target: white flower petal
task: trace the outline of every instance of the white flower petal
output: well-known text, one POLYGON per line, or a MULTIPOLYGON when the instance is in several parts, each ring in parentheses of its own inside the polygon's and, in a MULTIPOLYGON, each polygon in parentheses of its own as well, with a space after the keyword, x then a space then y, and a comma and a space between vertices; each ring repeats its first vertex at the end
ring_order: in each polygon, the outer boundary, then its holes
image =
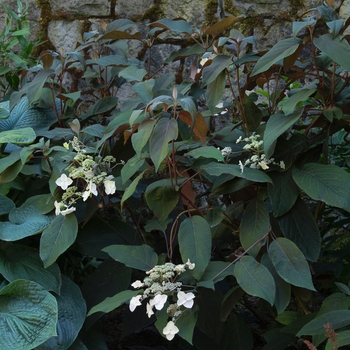
POLYGON ((138 295, 132 298, 131 299, 129 304, 129 308, 132 313, 136 308, 136 307, 141 305, 140 299, 142 296, 143 295, 138 295))
POLYGON ((178 299, 177 301, 177 305, 180 306, 182 305, 187 308, 192 308, 194 301, 195 296, 192 292, 186 293, 182 291, 179 291, 177 294, 178 299))
POLYGON ((157 310, 161 310, 164 306, 165 302, 166 304, 167 298, 169 296, 165 295, 157 294, 154 298, 150 300, 150 306, 154 306, 157 310))
POLYGON ((173 339, 174 337, 179 331, 178 326, 177 328, 173 321, 169 321, 166 326, 163 330, 163 333, 169 341, 173 339))
POLYGON ((146 305, 146 311, 149 319, 154 313, 152 307, 148 302, 146 305))
POLYGON ((62 211, 60 213, 64 216, 73 212, 77 210, 76 209, 75 207, 71 207, 64 210, 60 210, 62 211))
POLYGON ((114 178, 111 174, 110 176, 106 177, 104 181, 105 192, 107 195, 114 194, 116 190, 116 186, 115 183, 114 178))
POLYGON ((67 174, 62 174, 55 182, 56 184, 64 190, 66 190, 67 189, 69 185, 73 183, 73 180, 65 175, 67 174))
POLYGON ((132 287, 136 289, 139 288, 143 287, 144 283, 143 283, 139 280, 137 280, 131 284, 132 287))

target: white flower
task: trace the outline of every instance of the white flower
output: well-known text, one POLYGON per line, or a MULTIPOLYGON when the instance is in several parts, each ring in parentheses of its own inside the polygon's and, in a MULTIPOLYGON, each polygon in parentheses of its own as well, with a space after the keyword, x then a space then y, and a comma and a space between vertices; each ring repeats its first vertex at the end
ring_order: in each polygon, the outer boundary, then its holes
POLYGON ((152 308, 154 306, 157 310, 161 310, 164 306, 165 302, 166 303, 168 295, 157 294, 153 299, 151 299, 149 303, 152 308))
POLYGON ((280 161, 280 164, 279 165, 281 169, 285 169, 285 165, 284 161, 280 161))
POLYGON ((242 141, 242 136, 240 136, 236 141, 236 143, 238 143, 242 141))
POLYGON ((223 157, 227 156, 232 152, 232 148, 230 147, 226 147, 222 149, 221 152, 222 156, 225 156, 223 157))
POLYGON ((105 177, 103 184, 104 182, 105 192, 107 195, 114 194, 116 190, 116 186, 115 183, 114 178, 112 175, 105 177))
POLYGON ((66 190, 70 184, 71 185, 73 182, 73 180, 65 175, 67 174, 62 174, 55 182, 56 184, 64 190, 66 190))
POLYGON ((265 170, 269 169, 269 167, 265 161, 261 161, 260 163, 259 161, 259 164, 263 170, 265 170))
POLYGON ((195 263, 191 263, 189 259, 188 259, 186 263, 187 267, 188 265, 189 270, 193 270, 195 267, 195 263))
POLYGON ((195 296, 192 292, 188 293, 182 292, 184 291, 179 291, 177 294, 177 299, 178 297, 177 303, 178 307, 182 305, 187 308, 192 308, 194 301, 195 296))
POLYGON ((244 166, 241 160, 240 159, 239 164, 241 171, 242 174, 244 170, 244 166))
POLYGON ((177 328, 173 321, 169 321, 166 326, 163 330, 163 334, 166 336, 167 340, 171 341, 174 337, 179 331, 178 326, 177 328))
POLYGON ((74 207, 69 207, 60 202, 55 201, 54 203, 55 209, 55 214, 57 215, 62 214, 64 216, 75 211, 77 209, 74 207), (64 207, 67 209, 62 210, 61 211, 62 207, 64 207))
POLYGON ((129 308, 132 313, 136 308, 136 307, 141 305, 140 298, 141 300, 142 295, 138 295, 132 298, 131 299, 129 304, 129 308))
POLYGON ((91 193, 95 195, 96 196, 98 195, 97 190, 96 184, 94 183, 90 180, 90 181, 86 189, 83 193, 82 198, 83 196, 83 201, 86 201, 88 197, 89 197, 91 193))
POLYGON ((139 288, 143 287, 144 283, 143 283, 139 280, 137 280, 131 284, 132 287, 136 289, 139 288))
POLYGON ((154 313, 152 309, 152 307, 148 302, 146 305, 146 311, 149 319, 154 313))

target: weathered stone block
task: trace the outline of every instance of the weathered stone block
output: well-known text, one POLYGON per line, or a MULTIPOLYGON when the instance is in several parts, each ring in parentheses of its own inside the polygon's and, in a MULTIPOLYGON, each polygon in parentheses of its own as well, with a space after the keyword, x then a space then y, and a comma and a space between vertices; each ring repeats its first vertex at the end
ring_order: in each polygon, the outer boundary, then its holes
POLYGON ((73 21, 57 20, 59 21, 54 21, 49 23, 48 30, 48 35, 52 44, 54 45, 57 51, 62 50, 62 49, 66 52, 74 51, 76 47, 78 40, 82 40, 82 36, 83 26, 84 21, 77 20, 73 21))
POLYGON ((148 10, 154 5, 154 1, 152 0, 138 0, 134 1, 128 0, 119 0, 116 4, 115 9, 115 13, 123 17, 132 19, 134 16, 143 14, 148 10))
POLYGON ((53 14, 57 14, 64 13, 68 15, 79 16, 86 16, 84 17, 93 16, 106 16, 110 14, 110 4, 108 0, 77 0, 63 1, 51 0, 50 2, 51 6, 51 10, 53 14))

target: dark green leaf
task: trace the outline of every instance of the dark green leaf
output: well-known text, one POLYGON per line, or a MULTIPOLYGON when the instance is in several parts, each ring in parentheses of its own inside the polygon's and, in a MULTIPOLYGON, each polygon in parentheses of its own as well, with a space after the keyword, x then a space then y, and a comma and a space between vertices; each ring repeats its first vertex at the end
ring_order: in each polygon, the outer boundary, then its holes
POLYGON ((253 248, 249 250, 249 255, 255 257, 258 253, 260 249, 265 243, 265 241, 260 239, 265 235, 266 235, 270 228, 270 223, 268 210, 267 210, 263 201, 255 199, 253 199, 248 205, 245 210, 241 221, 240 232, 240 240, 242 247, 246 250, 254 244, 256 245, 253 248))
POLYGON ((127 188, 123 194, 121 201, 121 205, 123 205, 124 202, 133 195, 139 182, 142 178, 144 174, 145 171, 143 171, 137 176, 127 188))
POLYGON ((180 253, 183 261, 185 262, 189 259, 193 263, 195 263, 195 268, 190 273, 198 280, 200 280, 209 262, 211 254, 211 234, 210 227, 206 220, 199 216, 187 217, 182 223, 181 223, 178 234, 180 253))
POLYGON ((295 122, 299 120, 303 112, 303 109, 298 109, 288 116, 286 116, 283 114, 275 114, 271 116, 268 120, 264 134, 264 152, 269 159, 273 155, 275 143, 278 137, 291 127, 295 122))
POLYGON ((299 188, 295 183, 292 177, 292 173, 289 169, 288 171, 280 172, 276 171, 274 172, 270 172, 269 175, 271 177, 273 184, 269 183, 267 186, 269 198, 272 205, 273 211, 275 216, 280 216, 284 214, 290 210, 296 201, 298 197, 299 193, 299 188))
POLYGON ((262 349, 263 350, 277 350, 286 349, 288 345, 293 344, 295 341, 295 336, 290 334, 285 334, 281 333, 279 328, 275 329, 273 329, 267 332, 263 335, 267 343, 262 349))
POLYGON ((144 271, 148 271, 155 266, 158 260, 158 257, 154 250, 150 246, 146 245, 137 246, 117 245, 112 245, 101 250, 108 253, 113 259, 122 263, 129 267, 144 271))
POLYGON ((323 52, 334 61, 340 65, 347 70, 350 70, 350 62, 346 59, 350 54, 350 47, 349 43, 345 40, 341 40, 339 37, 335 37, 331 34, 326 34, 314 39, 314 43, 317 48, 323 52))
POLYGON ((43 343, 52 336, 56 334, 56 325, 58 312, 57 303, 55 297, 45 290, 38 284, 34 282, 26 280, 16 280, 0 290, 0 349, 23 350, 30 350, 43 343))
POLYGON ((181 315, 176 322, 176 326, 180 329, 178 334, 181 338, 185 339, 188 343, 192 345, 192 341, 194 329, 196 325, 198 310, 197 311, 195 307, 190 310, 187 310, 181 314, 181 315))
POLYGON ((285 116, 287 116, 293 113, 298 103, 301 102, 305 101, 316 91, 316 87, 311 89, 303 89, 300 91, 294 94, 290 97, 283 103, 282 110, 284 112, 285 116))
POLYGON ((262 111, 253 101, 249 100, 245 102, 245 109, 246 119, 249 130, 250 131, 256 131, 256 129, 260 126, 263 115, 262 111))
POLYGON ((123 78, 128 82, 142 81, 147 72, 146 70, 142 68, 140 69, 135 66, 129 66, 121 71, 119 74, 119 76, 123 78))
POLYGON ((308 260, 313 261, 317 261, 318 259, 321 247, 321 239, 318 227, 307 205, 300 199, 298 199, 293 207, 284 215, 278 218, 278 222, 285 237, 294 242, 308 260))
POLYGON ((324 299, 320 308, 317 314, 317 318, 323 314, 327 313, 331 311, 340 310, 345 310, 349 309, 350 305, 350 297, 347 296, 342 293, 333 293, 324 299))
POLYGON ((129 63, 125 56, 124 56, 120 54, 116 54, 118 55, 113 55, 103 56, 100 58, 87 60, 86 63, 88 65, 97 65, 105 67, 108 66, 125 66, 125 67, 129 66, 129 63))
POLYGON ((316 318, 311 321, 304 326, 297 334, 297 336, 306 335, 315 335, 324 334, 325 330, 324 325, 330 323, 333 330, 335 330, 346 326, 350 324, 350 310, 338 310, 334 311, 331 311, 316 318))
POLYGON ((92 116, 105 113, 110 111, 115 108, 118 102, 118 97, 108 96, 99 100, 93 105, 88 109, 86 113, 80 116, 81 119, 84 120, 92 116))
POLYGON ((153 99, 153 89, 155 85, 155 81, 154 79, 150 79, 143 82, 139 82, 134 84, 132 88, 138 95, 143 103, 146 105, 153 99))
MULTIPOLYGON (((213 60, 211 64, 203 69, 203 78, 202 85, 203 87, 209 84, 215 80, 216 80, 219 75, 228 67, 232 64, 232 60, 230 56, 222 55, 217 55, 213 60)), ((220 81, 222 81, 222 77, 221 76, 220 81)))
POLYGON ((65 350, 71 347, 84 323, 86 314, 86 305, 81 293, 80 288, 72 281, 67 277, 63 275, 62 278, 62 283, 61 294, 56 297, 58 305, 57 335, 52 337, 35 349, 39 350, 65 350))
POLYGON ((49 266, 56 261, 58 257, 70 247, 74 242, 76 238, 78 230, 78 223, 76 218, 74 214, 70 214, 66 215, 58 215, 44 231, 42 234, 40 241, 40 257, 44 263, 45 267, 49 266))
POLYGON ((139 41, 142 37, 140 32, 137 32, 133 34, 118 30, 112 30, 114 31, 107 32, 99 38, 101 39, 99 40, 113 39, 111 40, 130 39, 139 39, 139 41))
MULTIPOLYGON (((345 331, 341 331, 337 332, 337 334, 336 341, 338 345, 338 347, 342 347, 348 345, 350 345, 350 330, 343 330, 345 331)), ((334 343, 328 342, 327 343, 325 349, 326 350, 330 350, 334 349, 334 343)))
POLYGON ((172 52, 169 57, 165 60, 165 63, 169 63, 194 55, 201 55, 205 53, 205 49, 202 46, 198 44, 194 44, 187 48, 182 48, 177 51, 172 52))
POLYGON ((189 23, 186 21, 181 19, 177 19, 173 20, 166 18, 157 21, 150 24, 148 25, 151 27, 157 27, 170 30, 175 34, 179 34, 184 33, 191 34, 193 30, 189 23))
POLYGON ((224 174, 229 174, 252 181, 257 182, 272 182, 269 176, 262 171, 246 167, 244 169, 242 173, 241 169, 239 165, 232 164, 228 164, 216 163, 213 162, 200 167, 209 174, 214 176, 218 176, 224 174))
POLYGON ((261 297, 273 305, 275 298, 275 283, 273 277, 265 266, 256 261, 253 257, 247 256, 243 256, 235 265, 234 270, 234 274, 240 287, 247 293, 253 296, 261 297))
POLYGON ((225 350, 233 349, 246 350, 252 350, 254 345, 253 336, 250 328, 239 314, 232 313, 227 322, 225 326, 225 330, 222 342, 220 349, 225 350))
POLYGON ((291 241, 283 237, 279 237, 271 243, 269 247, 268 254, 278 274, 287 282, 293 285, 312 290, 315 290, 314 285, 313 287, 309 266, 305 258, 301 252, 295 244, 291 241))
POLYGON ((215 159, 219 161, 223 161, 225 159, 224 158, 221 153, 220 150, 212 146, 204 146, 192 150, 184 154, 187 156, 190 156, 194 158, 204 157, 205 158, 211 158, 215 159))
POLYGON ((281 40, 263 56, 259 59, 255 66, 251 75, 253 76, 260 73, 267 71, 272 65, 285 58, 293 54, 297 50, 299 46, 302 42, 302 39, 298 38, 289 38, 287 39, 281 40))
POLYGON ((149 120, 140 124, 138 128, 138 132, 134 133, 131 137, 132 144, 136 154, 140 155, 142 151, 142 150, 149 140, 149 138, 153 130, 153 128, 157 121, 156 119, 152 120, 149 120))
POLYGON ((333 165, 326 165, 314 163, 309 163, 304 165, 301 169, 294 168, 293 173, 293 178, 297 185, 313 199, 322 201, 329 205, 341 208, 350 211, 350 187, 348 186, 350 179, 350 174, 337 166, 333 165))
POLYGON ((145 194, 145 198, 149 207, 155 214, 160 220, 166 219, 171 212, 175 207, 179 200, 179 192, 174 189, 170 179, 163 179, 154 182, 147 187, 145 194))
POLYGON ((37 251, 33 248, 17 244, 16 244, 6 246, 4 250, 0 250, 0 272, 5 279, 10 282, 20 279, 30 280, 39 284, 46 290, 53 291, 57 294, 60 294, 61 282, 61 278, 59 269, 57 265, 53 265, 49 268, 45 269, 37 251))
MULTIPOLYGON (((209 288, 214 290, 215 288, 214 284, 224 279, 226 276, 233 275, 233 268, 232 264, 228 262, 216 261, 209 261, 208 265, 203 274, 200 281, 197 285, 198 287, 202 287, 209 288)), ((190 258, 191 262, 193 261, 190 258)))
POLYGON ((218 75, 215 80, 207 84, 207 87, 205 95, 206 101, 210 111, 214 111, 216 106, 221 100, 225 89, 226 79, 226 75, 225 71, 221 71, 218 75))
POLYGON ((140 292, 139 290, 133 291, 129 290, 125 290, 117 294, 112 297, 108 297, 102 302, 96 305, 92 308, 90 310, 87 315, 88 316, 89 316, 97 312, 102 312, 107 313, 117 308, 121 305, 130 301, 131 298, 135 296, 140 292))
POLYGON ((168 145, 170 141, 177 139, 178 135, 178 126, 177 121, 173 118, 167 119, 169 118, 161 118, 155 126, 150 137, 149 143, 150 153, 151 158, 155 166, 155 170, 157 171, 160 165, 167 155, 168 153, 168 145))
POLYGON ((2 194, 0 194, 0 215, 3 215, 8 213, 13 209, 15 208, 15 205, 11 199, 2 194))

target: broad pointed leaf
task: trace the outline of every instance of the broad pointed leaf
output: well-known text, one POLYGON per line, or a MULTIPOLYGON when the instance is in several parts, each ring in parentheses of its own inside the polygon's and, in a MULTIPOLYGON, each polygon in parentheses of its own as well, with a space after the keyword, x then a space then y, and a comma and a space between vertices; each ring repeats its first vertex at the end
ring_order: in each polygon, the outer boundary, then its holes
POLYGON ((311 321, 304 326, 297 334, 297 336, 306 335, 317 335, 324 334, 325 330, 324 325, 330 323, 333 330, 334 330, 350 325, 350 310, 334 310, 336 311, 331 311, 320 316, 311 321))
POLYGON ((287 282, 293 285, 312 290, 315 290, 312 281, 309 266, 304 256, 295 244, 291 241, 282 237, 278 237, 269 246, 268 254, 278 274, 287 282))
POLYGON ((143 171, 137 176, 127 188, 123 194, 121 201, 121 205, 123 205, 124 202, 133 195, 139 182, 142 178, 145 172, 146 171, 143 171))
POLYGON ((155 166, 155 170, 157 171, 160 165, 167 155, 168 153, 168 145, 170 141, 177 139, 178 135, 178 126, 177 121, 173 118, 167 119, 169 118, 161 118, 155 126, 150 137, 149 144, 150 150, 149 148, 151 158, 155 166))
POLYGON ((45 290, 38 284, 34 282, 26 280, 16 280, 0 290, 0 349, 23 350, 30 350, 43 343, 52 336, 56 334, 56 326, 58 311, 57 303, 55 297, 45 290))
POLYGON ((207 158, 211 158, 215 159, 219 161, 223 161, 224 159, 220 150, 212 146, 204 146, 192 150, 184 154, 187 156, 190 156, 194 158, 198 158, 200 157, 207 158))
POLYGON ((55 262, 59 256, 69 248, 74 242, 76 238, 78 229, 78 223, 76 218, 74 214, 69 214, 64 216, 60 214, 61 215, 56 216, 49 226, 45 229, 41 237, 40 242, 40 257, 44 263, 45 267, 49 266, 55 262))
POLYGON ((301 169, 295 168, 293 171, 293 178, 299 187, 309 195, 312 199, 317 200, 324 201, 326 204, 344 209, 350 212, 350 189, 349 185, 350 177, 349 173, 335 165, 326 165, 314 163, 309 163, 304 165, 301 169))
POLYGON ((285 58, 293 54, 297 50, 299 46, 302 42, 302 39, 298 38, 289 38, 280 41, 271 49, 263 56, 259 59, 254 68, 251 76, 267 71, 272 65, 285 58))
POLYGON ((171 19, 165 18, 158 21, 149 24, 150 27, 158 27, 171 30, 174 34, 179 34, 184 33, 191 34, 193 30, 189 23, 186 21, 181 19, 177 19, 173 20, 171 19))
POLYGON ((33 129, 28 127, 27 128, 23 128, 19 129, 11 130, 0 132, 0 144, 3 143, 24 144, 28 144, 32 143, 35 139, 36 135, 33 129))
POLYGON ((232 28, 233 24, 243 20, 244 19, 240 17, 230 16, 221 20, 210 26, 204 30, 204 34, 209 35, 215 37, 221 34, 227 30, 228 29, 232 28))
POLYGON ((266 125, 266 128, 264 134, 264 152, 269 159, 273 155, 275 143, 278 137, 291 127, 296 121, 298 121, 302 114, 303 109, 297 109, 291 114, 287 116, 283 114, 275 114, 270 117, 266 125))
POLYGON ((295 243, 307 259, 311 261, 317 261, 321 250, 321 239, 318 227, 307 205, 300 199, 298 199, 293 207, 287 213, 282 216, 278 217, 278 222, 285 237, 295 243))
POLYGON ((175 207, 179 200, 179 192, 174 189, 169 179, 162 179, 154 182, 147 187, 145 194, 145 198, 147 203, 149 207, 156 215, 160 220, 166 219, 171 212, 175 207))
POLYGON ((217 55, 213 60, 210 65, 204 68, 203 71, 203 77, 202 86, 205 86, 217 79, 217 78, 220 74, 222 72, 228 67, 233 64, 232 63, 232 59, 230 56, 222 55, 217 55))
POLYGON ((243 256, 235 265, 234 270, 234 274, 240 287, 247 293, 253 296, 261 297, 273 305, 275 298, 275 283, 273 277, 266 267, 258 262, 252 257, 248 256, 243 256))
POLYGON ((139 125, 138 130, 138 131, 131 136, 131 139, 133 147, 136 153, 139 155, 141 154, 142 150, 149 140, 149 138, 153 130, 153 128, 157 121, 156 119, 152 120, 149 120, 144 122, 139 125))
POLYGON ((195 263, 195 268, 190 272, 198 281, 201 278, 209 262, 211 254, 211 233, 209 224, 205 219, 199 216, 187 217, 182 223, 181 223, 178 234, 180 253, 183 261, 185 262, 189 259, 193 263, 195 263))
POLYGON ((197 285, 199 288, 199 286, 212 289, 215 290, 215 288, 214 284, 224 279, 226 276, 233 275, 233 268, 232 264, 228 262, 218 261, 209 261, 208 265, 203 274, 200 281, 197 285))
POLYGON ((258 253, 260 249, 265 243, 261 238, 268 232, 270 228, 270 223, 268 210, 267 210, 263 201, 255 199, 253 199, 248 205, 245 210, 241 221, 240 232, 240 240, 242 247, 246 250, 255 244, 253 248, 249 250, 249 255, 255 257, 258 253))
POLYGON ((144 271, 148 271, 155 266, 158 260, 158 256, 155 252, 150 246, 146 245, 137 246, 117 245, 111 245, 101 250, 107 252, 113 259, 122 263, 129 267, 144 271))
POLYGON ((120 77, 124 78, 127 82, 142 81, 147 72, 146 70, 142 68, 140 69, 135 66, 129 66, 121 71, 119 74, 120 77))
POLYGON ((198 312, 198 307, 195 307, 190 310, 187 310, 181 314, 181 317, 177 319, 176 325, 179 329, 179 333, 178 334, 181 338, 185 339, 188 343, 192 345, 192 343, 193 333, 196 325, 198 312))
POLYGON ((208 108, 209 106, 210 111, 214 111, 216 106, 221 100, 222 99, 225 88, 226 82, 226 75, 225 71, 221 71, 218 75, 214 80, 207 84, 207 88, 206 91, 205 96, 207 103, 208 108))

